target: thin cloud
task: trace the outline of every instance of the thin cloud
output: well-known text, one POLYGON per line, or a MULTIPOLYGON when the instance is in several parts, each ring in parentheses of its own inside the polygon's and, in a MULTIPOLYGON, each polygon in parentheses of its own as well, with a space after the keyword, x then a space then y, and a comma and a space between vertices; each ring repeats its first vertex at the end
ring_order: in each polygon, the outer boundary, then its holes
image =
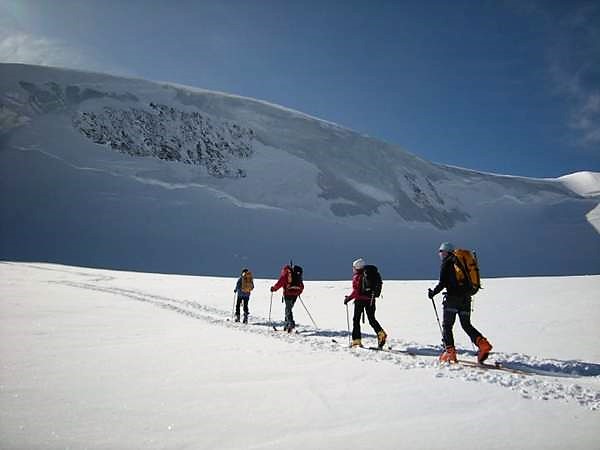
POLYGON ((93 51, 86 51, 65 42, 37 35, 29 32, 4 19, 0 19, 0 62, 9 63, 19 63, 48 66, 52 66, 90 71, 106 72, 114 74, 132 75, 130 71, 117 67, 112 64, 87 56, 94 55, 93 51))
POLYGON ((567 106, 566 124, 574 133, 573 145, 596 151, 600 148, 600 4, 591 0, 550 3, 539 0, 502 0, 505 5, 517 14, 531 17, 534 21, 543 23, 547 45, 546 52, 548 75, 550 87, 554 94, 564 99, 567 106))
POLYGON ((556 21, 553 30, 555 34, 555 38, 548 52, 551 79, 554 84, 556 92, 565 97, 569 106, 568 124, 577 134, 577 144, 594 149, 600 149, 600 26, 600 5, 588 3, 574 9, 556 21))
POLYGON ((62 67, 81 68, 84 64, 81 55, 58 42, 17 31, 18 32, 4 32, 0 33, 0 61, 4 62, 23 63, 41 65, 64 66, 62 67))

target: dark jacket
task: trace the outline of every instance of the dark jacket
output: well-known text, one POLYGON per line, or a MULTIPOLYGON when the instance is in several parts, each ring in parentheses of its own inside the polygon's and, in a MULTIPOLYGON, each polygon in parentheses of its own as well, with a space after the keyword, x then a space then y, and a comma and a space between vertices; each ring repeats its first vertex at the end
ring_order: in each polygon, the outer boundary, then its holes
POLYGON ((445 288, 448 297, 463 297, 468 296, 468 287, 459 285, 457 281, 454 265, 456 261, 455 254, 449 253, 441 262, 439 281, 437 285, 433 290, 434 296, 440 292, 445 288))

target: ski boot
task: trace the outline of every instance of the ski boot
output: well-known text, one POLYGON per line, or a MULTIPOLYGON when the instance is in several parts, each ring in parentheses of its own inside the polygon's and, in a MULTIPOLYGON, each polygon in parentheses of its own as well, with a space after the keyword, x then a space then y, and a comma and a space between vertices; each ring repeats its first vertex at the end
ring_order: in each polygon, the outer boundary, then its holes
POLYGON ((353 339, 351 345, 352 348, 357 347, 363 347, 361 339, 360 338, 358 339, 353 339))
POLYGON ((439 356, 439 361, 442 362, 455 363, 459 362, 457 360, 456 351, 454 346, 447 346, 445 351, 439 356))
POLYGON ((236 322, 240 322, 240 315, 236 313, 235 316, 234 321, 236 322))
POLYGON ((384 330, 382 330, 377 333, 378 344, 378 348, 381 349, 383 348, 386 342, 387 336, 387 335, 384 330))
POLYGON ((247 324, 248 322, 248 315, 244 315, 243 318, 243 324, 247 324))
POLYGON ((485 337, 480 336, 476 340, 475 344, 477 345, 478 349, 478 363, 482 363, 488 358, 489 354, 493 347, 485 337))

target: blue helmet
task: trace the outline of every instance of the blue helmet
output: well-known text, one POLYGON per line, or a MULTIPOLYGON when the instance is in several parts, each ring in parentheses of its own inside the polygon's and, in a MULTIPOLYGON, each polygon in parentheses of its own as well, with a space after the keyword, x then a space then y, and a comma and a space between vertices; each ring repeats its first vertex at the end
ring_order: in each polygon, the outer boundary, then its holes
POLYGON ((444 242, 440 244, 439 251, 451 252, 455 251, 453 250, 455 249, 453 244, 449 242, 444 242))

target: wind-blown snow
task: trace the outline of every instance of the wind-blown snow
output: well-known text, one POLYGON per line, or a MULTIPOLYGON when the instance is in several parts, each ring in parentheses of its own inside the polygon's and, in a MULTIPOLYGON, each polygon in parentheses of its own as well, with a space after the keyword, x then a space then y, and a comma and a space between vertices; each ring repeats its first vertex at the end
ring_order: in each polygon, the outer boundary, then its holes
POLYGON ((600 197, 600 173, 594 172, 578 172, 576 173, 570 174, 559 178, 559 181, 578 194, 585 197, 600 197))
MULTIPOLYGON (((43 264, 0 263, 0 400, 2 407, 0 434, 4 448, 273 448, 484 449, 597 448, 600 399, 600 357, 598 334, 600 276, 484 280, 485 289, 477 294, 473 322, 495 345, 490 360, 501 361, 521 374, 463 366, 440 366, 437 362, 440 336, 431 303, 424 294, 434 281, 384 281, 383 299, 378 300, 377 315, 395 349, 411 349, 417 356, 345 348, 348 339, 343 295, 350 290, 350 281, 307 282, 302 299, 293 309, 301 334, 274 332, 269 325, 269 309, 276 324, 281 325, 283 307, 277 294, 270 304, 269 279, 258 279, 250 303, 250 324, 245 326, 230 321, 235 279, 132 273, 43 264), (319 328, 314 328, 303 307, 308 309, 319 328)), ((461 359, 474 360, 472 349, 458 323, 454 330, 461 359)), ((363 329, 365 345, 376 341, 368 324, 363 329)))

